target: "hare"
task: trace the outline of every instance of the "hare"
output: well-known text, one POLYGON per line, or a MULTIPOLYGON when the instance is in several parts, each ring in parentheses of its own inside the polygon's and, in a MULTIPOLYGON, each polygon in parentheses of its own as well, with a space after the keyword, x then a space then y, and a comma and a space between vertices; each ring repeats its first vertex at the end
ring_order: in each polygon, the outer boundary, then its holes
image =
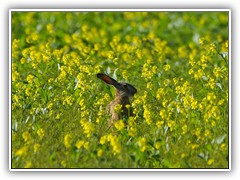
POLYGON ((119 83, 114 79, 105 74, 101 73, 99 73, 98 72, 97 77, 102 80, 106 83, 112 85, 116 88, 115 99, 112 101, 110 103, 108 107, 108 112, 110 113, 111 117, 108 122, 108 126, 110 126, 116 121, 123 118, 124 117, 133 116, 133 114, 131 106, 129 99, 131 97, 137 92, 136 88, 129 84, 124 82, 119 83), (115 112, 114 108, 117 104, 121 105, 121 113, 119 113, 115 112), (127 109, 126 105, 130 105, 129 106, 127 109))

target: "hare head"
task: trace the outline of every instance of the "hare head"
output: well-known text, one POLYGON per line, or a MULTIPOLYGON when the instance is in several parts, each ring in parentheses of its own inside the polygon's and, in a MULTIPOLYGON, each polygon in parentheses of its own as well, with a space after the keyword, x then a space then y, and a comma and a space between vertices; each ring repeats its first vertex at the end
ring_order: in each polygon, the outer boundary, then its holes
POLYGON ((137 92, 136 88, 132 86, 132 85, 125 82, 121 82, 121 83, 118 82, 114 79, 105 74, 101 73, 99 73, 98 72, 97 77, 102 80, 106 83, 114 86, 116 90, 115 99, 109 104, 108 108, 110 115, 111 113, 111 118, 108 123, 110 125, 115 121, 116 121, 124 117, 132 116, 133 114, 131 106, 129 99, 131 97, 137 92), (114 107, 119 104, 120 106, 121 104, 121 112, 119 113, 115 112, 114 107), (129 105, 127 109, 126 105, 129 105))

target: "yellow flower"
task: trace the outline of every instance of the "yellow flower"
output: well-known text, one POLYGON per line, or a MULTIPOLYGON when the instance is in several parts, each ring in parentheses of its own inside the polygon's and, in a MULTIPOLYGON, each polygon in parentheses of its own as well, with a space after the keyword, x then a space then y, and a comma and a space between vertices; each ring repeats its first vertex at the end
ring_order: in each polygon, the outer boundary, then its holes
POLYGON ((40 146, 40 144, 34 144, 34 152, 37 152, 39 150, 40 146))
POLYGON ((152 82, 148 82, 147 85, 147 89, 152 90, 153 85, 152 82))
POLYGON ((37 130, 37 133, 41 140, 44 136, 44 130, 41 128, 37 130))
POLYGON ((130 108, 130 104, 125 105, 126 108, 129 109, 130 108))
POLYGON ((166 110, 165 109, 161 109, 159 113, 163 120, 164 119, 167 117, 166 110))
POLYGON ((222 72, 220 68, 221 67, 215 67, 213 71, 214 74, 217 78, 222 77, 222 73, 221 75, 222 72))
POLYGON ((100 144, 103 144, 101 145, 105 144, 106 140, 107 140, 107 136, 102 136, 100 139, 100 144))
POLYGON ((47 24, 47 29, 50 34, 52 34, 56 31, 54 31, 54 26, 51 24, 47 24))
POLYGON ((157 127, 160 128, 161 128, 164 123, 164 121, 157 121, 156 124, 157 127))
POLYGON ((12 81, 17 81, 15 80, 19 79, 20 75, 16 70, 13 70, 12 73, 12 81))
POLYGON ((169 64, 163 66, 164 71, 169 71, 171 67, 169 64))
POLYGON ((198 69, 198 71, 194 74, 194 78, 197 80, 201 79, 204 75, 204 73, 202 69, 198 69))
POLYGON ((121 107, 122 109, 122 105, 121 104, 117 104, 114 106, 114 110, 116 113, 120 113, 122 111, 121 107))
POLYGON ((141 136, 138 140, 138 144, 140 148, 140 149, 143 153, 146 149, 146 138, 142 137, 141 136))
POLYGON ((228 39, 225 43, 225 47, 227 51, 228 49, 228 39))
POLYGON ((103 152, 103 150, 102 149, 98 149, 97 152, 97 156, 100 157, 102 156, 103 152))
POLYGON ((214 54, 216 53, 216 45, 213 43, 211 43, 208 48, 208 52, 209 51, 214 54))
POLYGON ((156 149, 160 149, 161 145, 160 141, 157 141, 154 145, 154 146, 156 149))
POLYGON ((192 68, 188 71, 189 75, 190 75, 194 74, 194 70, 192 68))
POLYGON ((15 155, 17 156, 21 156, 27 153, 27 150, 28 148, 24 146, 25 147, 23 147, 16 151, 15 155))
POLYGON ((180 79, 181 78, 174 77, 173 79, 174 85, 177 85, 180 79))
POLYGON ((128 133, 129 136, 134 137, 136 133, 136 128, 132 127, 130 127, 130 129, 128 133))
POLYGON ((114 123, 115 128, 119 131, 121 131, 124 127, 125 126, 123 120, 119 120, 114 123))
POLYGON ((82 140, 78 140, 75 145, 79 150, 84 144, 84 141, 82 140))
POLYGON ((189 57, 189 64, 192 66, 194 66, 195 62, 194 55, 190 54, 189 57))
POLYGON ((28 142, 31 138, 31 136, 29 132, 25 131, 26 132, 23 132, 22 136, 25 142, 28 142))
POLYGON ((188 56, 187 49, 185 46, 181 46, 183 47, 179 47, 178 50, 178 56, 181 58, 186 58, 188 56))
POLYGON ((109 51, 107 55, 108 59, 111 59, 111 61, 114 57, 114 52, 113 51, 109 51))
POLYGON ((27 162, 25 166, 23 167, 26 168, 31 168, 32 167, 32 163, 31 162, 27 162))
POLYGON ((220 148, 223 149, 227 148, 226 147, 226 144, 224 143, 222 144, 221 144, 220 148))
POLYGON ((192 150, 193 150, 199 147, 199 144, 192 144, 191 146, 192 150))
POLYGON ((152 68, 152 70, 154 74, 157 73, 158 70, 156 65, 155 64, 152 68))
POLYGON ((12 50, 14 53, 14 50, 17 50, 19 46, 20 40, 18 39, 13 39, 12 46, 12 50))
POLYGON ((26 88, 25 92, 27 96, 32 96, 32 88, 30 86, 26 88))
POLYGON ((197 109, 198 105, 198 104, 197 100, 193 99, 192 98, 191 107, 193 109, 197 109))
POLYGON ((184 158, 186 156, 185 153, 182 153, 181 156, 181 158, 184 158))
POLYGON ((58 113, 55 118, 58 119, 60 119, 61 114, 58 113))
POLYGON ((208 81, 207 87, 208 86, 210 86, 211 89, 213 89, 215 85, 215 81, 214 78, 210 77, 208 81))
POLYGON ((166 108, 168 104, 168 100, 166 99, 165 98, 162 102, 163 107, 165 107, 166 108))
POLYGON ((175 126, 175 121, 171 120, 167 122, 168 127, 170 128, 170 131, 172 131, 174 126, 175 126))
POLYGON ((207 100, 211 103, 209 104, 213 104, 216 99, 216 95, 213 93, 211 92, 207 94, 207 100))
POLYGON ((204 135, 206 136, 204 137, 209 137, 210 133, 210 131, 209 130, 205 130, 204 135))
POLYGON ((164 88, 160 88, 157 90, 156 97, 159 101, 160 100, 164 97, 164 88))
POLYGON ((176 86, 175 90, 177 94, 178 94, 182 93, 183 89, 181 86, 176 86))
POLYGON ((206 40, 204 37, 199 39, 199 44, 202 46, 205 44, 206 40))
POLYGON ((218 105, 223 105, 223 104, 225 101, 226 100, 222 99, 218 101, 218 105))
POLYGON ((66 134, 64 138, 64 144, 66 148, 70 148, 71 146, 72 140, 72 136, 70 134, 66 134))
POLYGON ((214 121, 212 121, 211 124, 212 127, 216 126, 216 122, 214 121))
POLYGON ((148 108, 145 104, 144 107, 143 117, 145 118, 147 124, 150 125, 152 121, 151 115, 151 111, 149 110, 149 106, 148 108))
POLYGON ((128 125, 131 127, 135 125, 136 124, 135 119, 136 121, 135 117, 131 116, 128 118, 128 125))
POLYGON ((63 105, 70 105, 71 106, 73 102, 73 98, 70 96, 66 96, 68 97, 65 97, 63 101, 63 105))
POLYGON ((165 79, 164 82, 164 86, 168 86, 170 84, 170 80, 169 79, 165 79))
POLYGON ((27 79, 27 81, 31 84, 33 82, 34 76, 30 74, 31 75, 28 75, 26 79, 27 79))
POLYGON ((62 166, 65 167, 66 167, 67 164, 65 160, 62 160, 61 163, 62 166))
POLYGON ((93 131, 94 131, 94 127, 93 123, 85 120, 80 120, 80 123, 84 130, 85 131, 83 131, 86 136, 89 137, 91 136, 93 131))
POLYGON ((85 142, 83 146, 85 149, 89 149, 89 142, 85 142))
POLYGON ((197 129, 193 130, 193 134, 194 134, 199 138, 200 138, 201 132, 200 133, 200 128, 195 128, 197 129))
POLYGON ((213 159, 209 159, 207 162, 208 165, 212 165, 214 161, 213 159))
POLYGON ((110 144, 112 147, 114 155, 119 154, 120 154, 121 150, 121 145, 118 140, 117 137, 117 136, 110 135, 109 138, 110 144))
POLYGON ((188 128, 186 124, 185 123, 182 127, 182 134, 186 134, 187 130, 187 128, 188 128))
MULTIPOLYGON (((156 73, 157 71, 156 67, 149 64, 151 62, 148 63, 147 61, 143 66, 142 71, 142 75, 141 76, 147 80, 151 79, 153 76, 155 71, 156 73)), ((146 60, 149 61, 151 60, 146 60)))
POLYGON ((39 39, 39 35, 35 33, 34 33, 30 34, 30 35, 26 37, 26 41, 27 43, 31 43, 35 42, 39 39))

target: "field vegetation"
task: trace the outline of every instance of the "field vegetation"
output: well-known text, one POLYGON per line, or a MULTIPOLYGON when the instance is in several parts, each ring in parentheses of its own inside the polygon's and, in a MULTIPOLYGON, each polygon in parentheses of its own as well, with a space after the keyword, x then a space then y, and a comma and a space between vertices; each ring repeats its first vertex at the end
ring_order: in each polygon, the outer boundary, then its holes
POLYGON ((229 53, 229 16, 228 12, 20 12, 12 11, 11 16, 11 103, 11 168, 229 168, 229 53), (117 121, 112 127, 108 128, 107 123, 109 116, 106 112, 106 107, 114 98, 115 88, 107 85, 96 77, 96 73, 105 73, 119 81, 125 81, 133 85, 138 91, 131 100, 135 116, 117 121))

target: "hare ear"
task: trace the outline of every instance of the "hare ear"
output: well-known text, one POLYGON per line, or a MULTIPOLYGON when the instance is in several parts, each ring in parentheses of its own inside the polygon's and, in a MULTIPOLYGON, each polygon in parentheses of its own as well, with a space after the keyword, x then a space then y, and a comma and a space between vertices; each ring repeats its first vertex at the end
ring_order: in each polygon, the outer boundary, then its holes
POLYGON ((102 73, 98 73, 97 76, 98 78, 102 80, 106 83, 112 85, 114 85, 114 87, 117 83, 118 85, 118 82, 112 78, 102 73))
POLYGON ((120 83, 119 83, 114 79, 102 73, 98 73, 97 76, 98 78, 102 80, 106 83, 112 85, 117 89, 123 91, 125 90, 124 86, 120 83))
POLYGON ((126 86, 128 90, 129 93, 133 95, 136 93, 137 93, 137 89, 133 86, 132 85, 127 83, 126 86))

